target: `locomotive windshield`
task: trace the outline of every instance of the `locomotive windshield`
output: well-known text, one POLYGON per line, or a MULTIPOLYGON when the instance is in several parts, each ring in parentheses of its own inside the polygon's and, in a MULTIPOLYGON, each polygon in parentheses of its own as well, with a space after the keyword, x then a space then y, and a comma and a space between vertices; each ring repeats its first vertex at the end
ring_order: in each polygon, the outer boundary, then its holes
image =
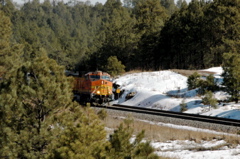
POLYGON ((110 77, 108 76, 102 76, 102 79, 109 80, 110 80, 110 77))
POLYGON ((104 76, 96 75, 91 75, 90 78, 93 79, 98 80, 99 79, 110 80, 110 76, 102 75, 104 76))
POLYGON ((100 79, 100 76, 98 75, 91 75, 90 78, 95 79, 100 79))
POLYGON ((85 75, 85 79, 89 80, 94 81, 102 79, 104 80, 111 81, 110 75, 106 73, 102 73, 101 71, 96 71, 98 72, 90 72, 86 74, 85 75))

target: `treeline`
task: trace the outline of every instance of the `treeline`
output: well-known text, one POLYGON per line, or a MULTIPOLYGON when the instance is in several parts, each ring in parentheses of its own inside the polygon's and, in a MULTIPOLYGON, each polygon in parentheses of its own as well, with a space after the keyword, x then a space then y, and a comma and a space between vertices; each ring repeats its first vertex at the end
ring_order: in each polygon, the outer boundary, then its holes
POLYGON ((107 61, 109 57, 114 56, 125 65, 126 70, 138 69, 151 70, 175 68, 190 69, 198 69, 221 65, 223 62, 223 53, 228 52, 228 42, 239 39, 239 11, 240 5, 239 0, 193 0, 188 4, 183 0, 178 0, 176 4, 171 0, 124 0, 122 4, 120 0, 107 0, 105 4, 97 3, 93 5, 89 2, 73 1, 66 2, 54 1, 45 0, 42 4, 37 0, 30 1, 17 8, 8 0, 2 0, 2 9, 10 17, 13 24, 13 40, 24 45, 24 56, 34 56, 40 48, 44 48, 50 58, 52 58, 69 69, 81 71, 86 71, 99 69, 106 70, 107 61))

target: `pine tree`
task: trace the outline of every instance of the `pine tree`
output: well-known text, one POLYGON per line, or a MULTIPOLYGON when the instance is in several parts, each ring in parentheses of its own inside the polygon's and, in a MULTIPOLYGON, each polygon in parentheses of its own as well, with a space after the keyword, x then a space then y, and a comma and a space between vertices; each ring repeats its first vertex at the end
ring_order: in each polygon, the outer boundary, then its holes
POLYGON ((0 12, 0 16, 1 20, 0 25, 0 55, 1 59, 0 57, 0 76, 1 78, 4 72, 5 72, 7 68, 4 67, 6 67, 5 64, 4 59, 9 53, 10 48, 10 44, 9 42, 11 34, 10 19, 5 16, 1 10, 0 12))
POLYGON ((7 78, 5 73, 5 72, 9 72, 10 75, 11 69, 16 66, 17 66, 21 64, 21 62, 19 58, 22 54, 21 45, 15 44, 13 44, 10 40, 12 36, 12 26, 9 18, 5 16, 5 15, 1 10, 0 12, 0 16, 1 20, 0 25, 0 77, 3 78, 7 78))
POLYGON ((107 116, 107 111, 104 109, 100 109, 102 110, 98 111, 97 116, 98 114, 99 119, 104 120, 107 116))
POLYGON ((47 147, 51 152, 48 157, 53 158, 60 158, 64 159, 69 158, 69 159, 84 158, 92 159, 101 158, 107 158, 105 148, 109 144, 106 138, 106 133, 104 129, 104 125, 100 123, 100 121, 97 116, 92 109, 88 108, 88 107, 83 109, 76 104, 70 107, 65 111, 58 114, 59 120, 60 125, 54 125, 58 127, 56 129, 58 136, 55 135, 53 142, 47 147), (64 118, 64 121, 61 119, 64 118))
POLYGON ((15 6, 14 6, 12 1, 10 0, 0 0, 0 10, 2 10, 6 16, 8 16, 10 19, 12 17, 14 12, 15 12, 15 6))
POLYGON ((211 58, 210 64, 215 66, 218 65, 222 64, 223 60, 223 54, 230 51, 228 49, 224 44, 226 40, 239 40, 239 21, 240 9, 239 11, 240 5, 239 0, 216 0, 211 3, 209 3, 209 5, 206 9, 204 15, 205 15, 204 20, 208 25, 204 25, 204 32, 209 33, 207 34, 206 35, 206 46, 209 47, 210 51, 206 56, 206 60, 211 58))
POLYGON ((134 30, 135 19, 131 17, 130 13, 128 9, 122 6, 122 4, 120 0, 107 0, 103 8, 103 28, 102 28, 104 32, 103 31, 102 35, 104 38, 102 42, 102 46, 99 50, 96 59, 97 64, 98 64, 97 68, 102 68, 107 63, 107 59, 111 56, 115 56, 127 67, 131 67, 132 57, 136 48, 137 48, 137 41, 139 40, 139 36, 135 36, 135 28, 134 30))
POLYGON ((144 131, 142 131, 136 135, 136 138, 131 142, 130 140, 133 136, 133 130, 131 127, 131 123, 134 121, 130 119, 126 119, 123 123, 121 123, 117 130, 116 129, 112 135, 110 135, 110 146, 107 147, 107 153, 110 158, 122 159, 123 158, 142 158, 157 159, 158 157, 157 155, 153 154, 154 150, 152 146, 151 147, 150 142, 142 142, 142 141, 144 137, 144 131))
POLYGON ((209 111, 211 107, 216 108, 217 108, 217 99, 215 98, 214 97, 213 93, 211 91, 207 91, 205 94, 203 99, 202 100, 203 104, 205 105, 209 105, 209 111))
POLYGON ((6 135, 6 143, 3 148, 6 150, 4 155, 9 155, 10 158, 44 158, 47 145, 51 142, 52 132, 48 130, 50 125, 54 124, 54 114, 58 112, 60 108, 68 107, 71 102, 72 95, 70 81, 65 76, 63 67, 58 66, 55 61, 50 59, 44 54, 33 59, 33 61, 28 61, 14 71, 16 73, 9 76, 11 77, 5 84, 3 82, 0 97, 0 104, 4 113, 4 131, 6 135))
POLYGON ((176 5, 177 8, 181 8, 184 4, 182 4, 187 2, 184 0, 177 0, 176 5))
MULTIPOLYGON (((4 15, 4 14, 1 10, 0 13, 0 19, 1 17, 0 26, 0 101, 5 100, 9 102, 13 101, 12 97, 8 95, 4 97, 1 96, 2 92, 5 87, 10 81, 12 76, 16 74, 15 69, 19 67, 19 65, 20 67, 22 62, 20 58, 22 54, 21 45, 15 44, 12 43, 10 39, 11 39, 12 34, 11 25, 10 19, 4 15)), ((6 156, 3 154, 5 151, 5 146, 7 142, 7 136, 5 130, 5 126, 4 120, 8 120, 6 118, 5 106, 1 101, 0 103, 0 115, 1 119, 0 126, 0 156, 6 156)))
POLYGON ((199 79, 199 87, 200 85, 199 93, 202 94, 203 94, 207 91, 211 91, 213 92, 217 90, 218 88, 217 84, 216 84, 214 76, 211 74, 207 76, 206 79, 206 80, 201 79, 200 81, 199 79))
POLYGON ((199 87, 200 74, 199 74, 196 72, 193 73, 193 74, 189 76, 187 80, 188 88, 189 90, 194 89, 198 87, 199 87))
POLYGON ((119 62, 116 56, 110 56, 107 61, 106 71, 113 76, 120 75, 120 74, 125 72, 125 67, 121 62, 120 60, 119 62))
POLYGON ((155 57, 153 53, 153 49, 157 43, 159 38, 161 29, 163 28, 164 24, 168 17, 168 16, 165 9, 161 5, 159 1, 157 0, 140 0, 136 5, 136 6, 133 10, 133 14, 136 18, 137 22, 135 26, 137 30, 136 34, 141 37, 138 44, 138 52, 135 56, 134 62, 135 61, 139 62, 138 63, 137 67, 147 70, 153 68, 155 64, 155 57))
POLYGON ((165 19, 166 21, 168 17, 165 11, 165 10, 157 0, 147 0, 145 1, 139 1, 133 11, 133 12, 136 17, 137 22, 136 26, 138 30, 142 35, 145 34, 150 35, 148 34, 154 33, 158 33, 164 25, 165 19))
POLYGON ((185 99, 183 99, 180 105, 180 112, 183 112, 187 110, 187 104, 185 103, 185 99))
POLYGON ((224 71, 223 75, 224 79, 224 83, 222 83, 226 86, 226 90, 231 96, 231 100, 235 101, 236 103, 239 101, 240 97, 240 55, 239 53, 235 53, 238 51, 236 50, 235 50, 236 52, 234 53, 228 53, 224 54, 224 65, 223 67, 224 71))
POLYGON ((43 50, 40 50, 37 56, 30 61, 28 61, 16 70, 16 76, 11 76, 11 80, 6 83, 1 91, 0 98, 1 111, 3 119, 3 131, 5 139, 0 139, 4 141, 3 143, 2 152, 1 156, 6 156, 10 158, 83 158, 99 158, 105 156, 105 152, 104 148, 107 144, 105 131, 99 120, 92 110, 88 108, 84 110, 76 103, 72 103, 72 89, 71 78, 65 76, 64 67, 57 65, 56 61, 47 57, 43 50))
POLYGON ((176 5, 175 4, 174 0, 161 0, 161 3, 163 7, 165 7, 168 12, 169 15, 172 15, 177 9, 176 5))

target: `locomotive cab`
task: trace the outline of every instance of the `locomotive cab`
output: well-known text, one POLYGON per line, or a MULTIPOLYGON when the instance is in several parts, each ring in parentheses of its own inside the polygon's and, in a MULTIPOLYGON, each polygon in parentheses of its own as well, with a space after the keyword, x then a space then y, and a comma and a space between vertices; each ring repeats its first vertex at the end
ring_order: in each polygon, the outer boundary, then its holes
POLYGON ((101 71, 97 71, 95 72, 91 72, 86 74, 85 76, 86 78, 91 80, 92 81, 98 80, 103 79, 101 80, 106 80, 110 81, 111 79, 109 74, 101 71))
POLYGON ((111 100, 112 100, 112 94, 113 96, 112 89, 112 84, 110 76, 108 73, 100 71, 96 71, 94 72, 90 72, 84 75, 84 77, 80 78, 76 78, 75 84, 74 87, 75 92, 79 92, 78 93, 80 96, 80 101, 87 102, 102 104, 103 102, 107 102, 111 100))

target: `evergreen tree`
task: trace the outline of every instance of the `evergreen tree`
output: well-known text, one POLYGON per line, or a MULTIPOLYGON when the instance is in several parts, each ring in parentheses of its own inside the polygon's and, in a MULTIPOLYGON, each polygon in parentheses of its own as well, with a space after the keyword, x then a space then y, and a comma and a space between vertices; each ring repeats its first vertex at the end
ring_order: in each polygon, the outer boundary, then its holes
POLYGON ((184 4, 182 4, 187 2, 184 0, 177 0, 176 5, 177 8, 181 8, 184 4))
POLYGON ((203 79, 199 81, 200 91, 199 89, 200 94, 205 94, 206 91, 211 91, 213 92, 217 90, 218 89, 218 85, 217 87, 214 76, 211 74, 205 78, 207 79, 205 80, 203 80, 203 79))
POLYGON ((47 147, 52 140, 53 135, 51 130, 49 132, 49 126, 55 123, 54 120, 54 116, 59 110, 69 106, 71 102, 72 95, 70 81, 65 76, 63 68, 57 65, 55 61, 50 59, 45 55, 41 56, 39 55, 31 61, 28 61, 14 71, 16 73, 10 75, 10 79, 3 83, 0 96, 0 103, 4 117, 3 121, 4 125, 3 131, 6 135, 6 142, 4 145, 4 151, 3 155, 12 158, 44 158, 47 147))
POLYGON ((139 33, 144 34, 148 34, 155 33, 159 32, 164 25, 165 20, 168 18, 166 11, 157 0, 149 0, 145 1, 139 1, 133 11, 133 12, 136 17, 137 22, 136 26, 138 30, 139 33))
POLYGON ((100 123, 93 111, 88 109, 84 110, 77 104, 72 104, 72 88, 71 79, 65 76, 64 67, 60 66, 53 60, 48 58, 43 49, 39 49, 34 56, 30 58, 25 62, 21 61, 20 57, 21 50, 18 50, 16 46, 11 44, 9 40, 11 36, 10 20, 0 12, 1 17, 0 28, 1 37, 0 41, 1 65, 3 69, 2 79, 0 85, 0 115, 1 119, 0 126, 0 156, 8 158, 66 158, 75 158, 80 156, 84 158, 90 157, 95 158, 100 158, 105 156, 104 149, 107 143, 104 128, 100 123))
POLYGON ((185 99, 183 99, 180 105, 180 112, 183 112, 187 110, 187 104, 185 103, 185 99))
POLYGON ((182 23, 177 20, 184 15, 186 11, 187 7, 188 6, 183 6, 180 10, 172 15, 169 20, 167 20, 164 26, 161 31, 159 38, 159 42, 158 43, 154 49, 154 54, 155 68, 161 68, 163 69, 172 67, 181 68, 179 65, 180 65, 182 60, 182 56, 179 55, 181 50, 184 49, 184 42, 182 41, 186 35, 186 34, 183 30, 182 23), (178 40, 181 41, 181 45, 176 45, 176 44, 178 40), (173 56, 177 56, 178 61, 176 62, 173 56), (180 48, 175 50, 174 46, 178 47, 180 48))
POLYGON ((161 5, 167 9, 165 10, 167 10, 169 15, 172 15, 177 9, 176 5, 175 4, 174 0, 161 0, 161 5))
POLYGON ((0 10, 2 10, 5 14, 7 16, 10 18, 12 18, 13 15, 15 11, 15 6, 14 6, 12 1, 10 0, 1 0, 0 3, 0 10))
POLYGON ((108 59, 106 67, 106 71, 113 76, 120 75, 120 74, 125 72, 124 68, 126 67, 122 64, 121 65, 121 61, 118 61, 117 57, 115 56, 110 56, 108 59))
POLYGON ((208 24, 204 26, 204 31, 207 32, 206 37, 207 41, 206 46, 210 48, 210 50, 206 55, 206 60, 209 59, 214 59, 209 62, 215 66, 222 64, 223 59, 223 55, 225 52, 229 52, 228 48, 226 48, 224 44, 226 40, 235 40, 239 39, 239 26, 240 4, 238 0, 216 0, 211 3, 209 3, 209 5, 206 9, 204 14, 205 16, 204 21, 208 24))
POLYGON ((216 110, 217 106, 217 99, 215 98, 214 97, 213 93, 211 91, 207 91, 205 94, 203 99, 202 100, 203 104, 205 105, 209 105, 209 111, 211 107, 215 108, 216 110))
POLYGON ((234 40, 238 39, 239 35, 239 4, 237 0, 232 1, 228 0, 218 1, 204 1, 192 0, 188 6, 184 5, 180 8, 179 12, 175 12, 166 24, 162 30, 159 42, 159 46, 156 47, 155 52, 155 61, 163 61, 157 65, 163 68, 172 68, 195 69, 210 67, 222 64, 222 56, 224 52, 229 52, 225 45, 226 39, 230 40, 234 40))
POLYGON ((102 68, 107 63, 107 59, 111 56, 117 56, 117 57, 127 68, 131 66, 132 58, 135 51, 137 47, 137 42, 140 38, 134 34, 135 32, 134 28, 135 20, 135 19, 131 17, 129 12, 128 9, 123 7, 121 1, 119 0, 108 0, 105 4, 103 8, 103 31, 105 31, 101 34, 104 36, 101 49, 99 50, 94 58, 98 61, 94 62, 98 64, 97 68, 102 68))
POLYGON ((231 96, 231 100, 235 101, 236 103, 239 101, 240 97, 240 55, 238 52, 237 54, 237 50, 235 50, 236 52, 228 53, 224 54, 224 65, 223 67, 224 71, 223 75, 224 79, 224 83, 222 83, 226 86, 226 90, 231 96))
POLYGON ((105 109, 101 109, 100 112, 99 110, 97 114, 100 119, 103 120, 107 117, 107 111, 105 109))
POLYGON ((9 42, 11 34, 10 22, 9 18, 8 18, 4 15, 2 11, 0 11, 1 22, 0 23, 0 49, 1 47, 0 52, 0 77, 2 77, 4 72, 6 72, 7 68, 6 67, 5 69, 6 65, 5 59, 8 54, 9 54, 10 48, 10 42, 9 42))
POLYGON ((205 23, 203 19, 204 15, 204 9, 206 5, 205 3, 196 1, 192 1, 189 5, 182 3, 180 10, 174 13, 161 31, 161 35, 159 41, 159 46, 156 47, 155 52, 155 61, 162 61, 162 63, 156 62, 156 64, 164 69, 169 68, 176 68, 191 69, 204 67, 203 64, 204 54, 206 51, 204 37, 205 31, 204 33, 203 27, 205 23))
POLYGON ((142 142, 144 135, 144 131, 141 132, 137 134, 135 140, 132 142, 130 142, 130 138, 131 139, 133 134, 133 130, 130 125, 132 122, 132 120, 128 119, 123 122, 125 123, 121 123, 117 130, 115 130, 113 134, 110 137, 110 147, 107 147, 107 151, 109 152, 108 156, 111 158, 121 159, 124 158, 143 158, 156 159, 159 157, 154 154, 153 155, 154 150, 150 144, 150 142, 146 142, 144 143, 142 142))
POLYGON ((134 15, 136 18, 137 22, 135 26, 137 30, 136 34, 141 37, 138 44, 138 52, 135 56, 135 61, 137 60, 138 63, 137 67, 143 69, 152 69, 154 66, 154 61, 153 49, 157 43, 158 41, 159 34, 165 22, 168 17, 166 13, 166 10, 161 5, 159 1, 157 0, 140 0, 136 5, 136 6, 133 11, 134 15))
POLYGON ((16 66, 17 68, 21 63, 20 57, 22 56, 22 46, 17 44, 15 44, 11 41, 12 35, 12 31, 10 19, 7 17, 5 15, 1 10, 0 12, 0 16, 1 20, 0 25, 0 77, 2 78, 6 78, 7 74, 3 74, 8 71, 10 75, 11 70, 16 66))
POLYGON ((208 75, 206 80, 208 89, 208 90, 215 91, 217 90, 215 90, 216 88, 216 84, 214 76, 211 74, 209 76, 208 75))
POLYGON ((101 125, 99 120, 92 110, 87 107, 85 111, 76 103, 72 103, 72 89, 71 78, 65 76, 64 69, 63 67, 58 65, 53 59, 49 59, 46 55, 47 54, 39 53, 32 61, 28 61, 16 70, 16 76, 11 76, 11 80, 3 84, 3 89, 1 89, 0 99, 2 122, 2 128, 4 136, 0 136, 1 142, 3 140, 1 156, 6 156, 10 158, 88 158, 100 158, 106 155, 104 148, 107 145, 106 136, 103 125, 101 125))
POLYGON ((187 82, 188 88, 189 90, 194 89, 198 87, 199 87, 200 76, 201 75, 196 72, 193 73, 193 74, 188 77, 187 82))
MULTIPOLYGON (((9 17, 5 16, 5 15, 1 10, 0 13, 0 19, 1 17, 0 26, 0 94, 4 86, 4 85, 8 83, 8 79, 9 81, 14 73, 14 69, 18 67, 22 63, 19 59, 21 51, 17 45, 13 45, 11 42, 11 37, 12 33, 11 28, 11 23, 9 17)), ((6 134, 4 131, 5 124, 4 123, 5 115, 4 106, 0 101, 0 115, 1 119, 0 126, 0 156, 6 156, 3 154, 5 151, 4 147, 7 141, 6 134)), ((7 99, 10 101, 13 99, 9 98, 7 99)), ((3 100, 1 96, 0 95, 0 100, 3 100)))
POLYGON ((100 121, 97 116, 92 109, 88 108, 88 107, 83 109, 76 104, 70 107, 65 111, 58 114, 59 120, 60 125, 54 125, 59 127, 58 128, 54 128, 58 135, 56 136, 48 148, 51 152, 48 157, 53 158, 65 159, 67 158, 71 159, 82 158, 94 159, 99 158, 107 158, 105 148, 109 144, 106 138, 106 133, 104 129, 104 125, 100 123, 100 121), (64 120, 60 119, 64 117, 64 120))

